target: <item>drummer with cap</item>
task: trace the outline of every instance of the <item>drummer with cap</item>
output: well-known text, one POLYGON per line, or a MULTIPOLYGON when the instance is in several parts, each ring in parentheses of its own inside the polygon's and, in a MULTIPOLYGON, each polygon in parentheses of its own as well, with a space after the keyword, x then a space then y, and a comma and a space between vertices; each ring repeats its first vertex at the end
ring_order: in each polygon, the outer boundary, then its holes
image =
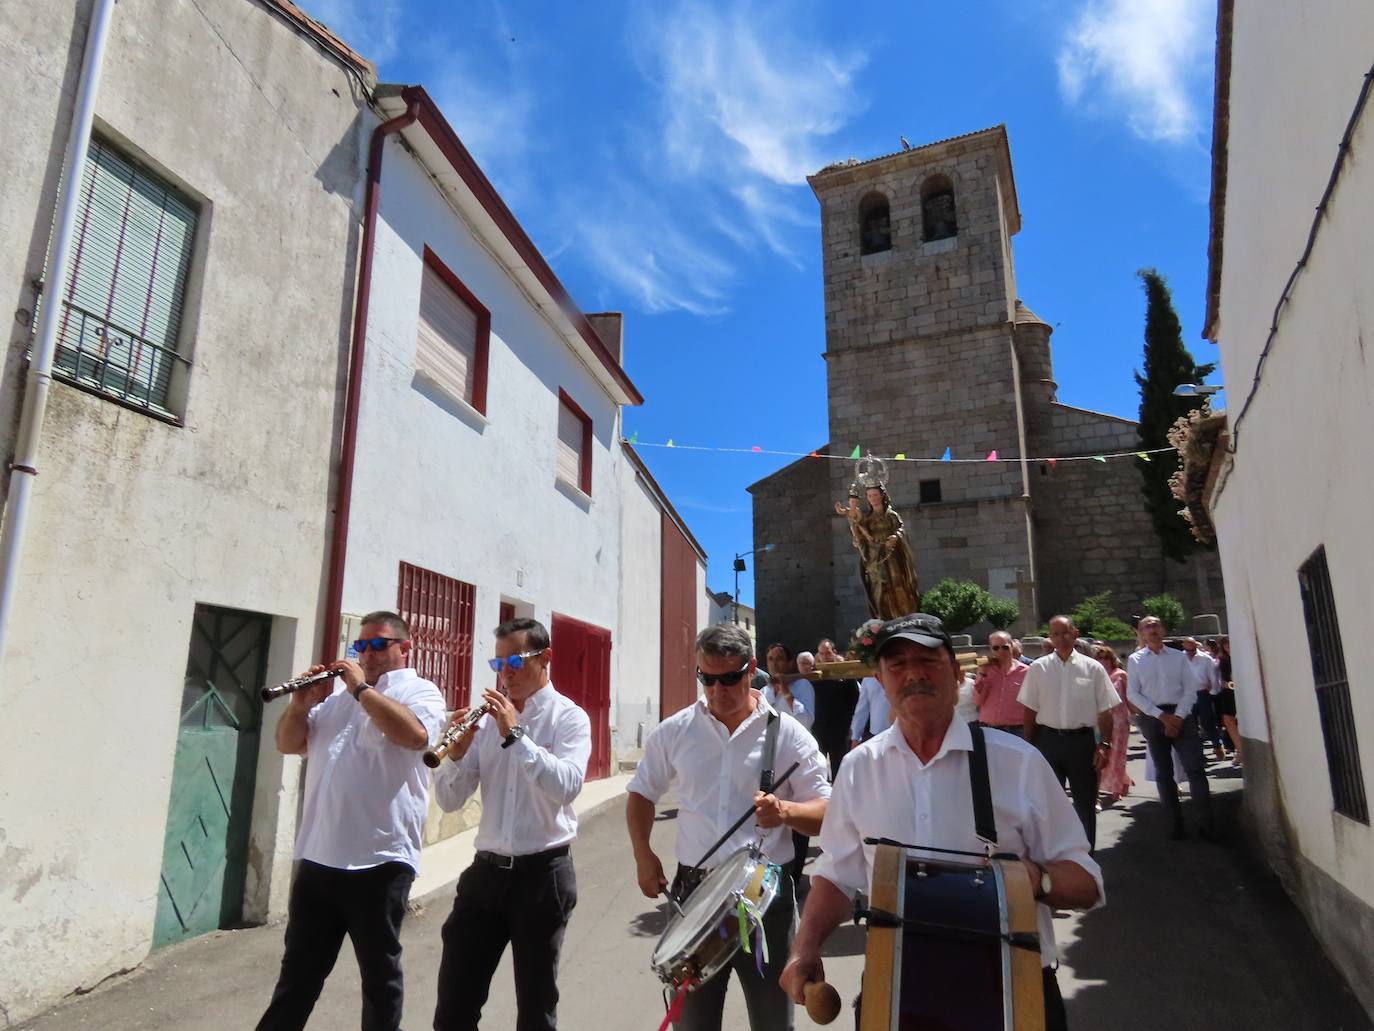
MULTIPOLYGON (((893 725, 848 754, 839 770, 820 837, 822 853, 815 866, 810 894, 782 979, 783 990, 800 1003, 806 983, 824 980, 820 949, 826 938, 851 915, 855 892, 870 891, 875 848, 863 839, 884 837, 909 844, 984 854, 984 846, 975 833, 970 771, 973 744, 969 725, 953 717, 961 671, 949 637, 936 617, 917 613, 886 622, 876 635, 877 676, 891 705, 893 725)), ((1053 909, 1089 909, 1104 903, 1102 874, 1091 856, 1083 828, 1047 762, 1033 746, 1005 732, 987 728, 984 736, 998 851, 1020 855, 1035 892, 1043 974, 1047 1031, 1066 1028, 1064 1007, 1054 973, 1053 909)))
POLYGON ((813 737, 790 715, 777 713, 750 683, 756 665, 750 638, 742 627, 721 623, 702 630, 696 641, 697 676, 705 695, 658 725, 647 739, 644 755, 628 788, 627 821, 641 890, 649 898, 657 898, 669 884, 650 842, 657 802, 674 786, 678 805, 676 847, 678 864, 671 891, 682 902, 716 865, 760 836, 767 861, 782 867, 777 895, 762 917, 768 960, 757 970, 757 956, 738 952, 731 963, 686 996, 676 1031, 719 1031, 731 968, 740 980, 752 1031, 789 1031, 793 1025, 793 1002, 780 988, 778 978, 796 927, 795 887, 786 869, 793 859, 792 829, 809 836, 819 832, 830 792, 826 764, 813 737), (795 762, 797 769, 776 791, 761 791, 764 770, 775 770, 779 779, 795 762), (752 805, 754 815, 708 856, 708 851, 752 805))

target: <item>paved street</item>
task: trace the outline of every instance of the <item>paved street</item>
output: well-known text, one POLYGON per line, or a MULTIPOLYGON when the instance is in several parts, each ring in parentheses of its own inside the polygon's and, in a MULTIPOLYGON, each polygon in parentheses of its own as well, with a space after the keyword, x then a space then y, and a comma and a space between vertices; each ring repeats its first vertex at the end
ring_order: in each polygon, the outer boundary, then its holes
MULTIPOLYGON (((1085 916, 1063 918, 1055 927, 1065 953, 1060 977, 1075 1031, 1103 1028, 1182 1031, 1229 1028, 1367 1031, 1372 1026, 1314 943, 1302 919, 1271 876, 1244 860, 1231 846, 1165 841, 1157 801, 1143 783, 1143 750, 1135 736, 1131 770, 1138 783, 1132 798, 1099 817, 1100 856, 1107 877, 1109 906, 1085 916)), ((636 890, 623 827, 623 802, 617 798, 584 819, 576 853, 580 900, 568 931, 561 979, 560 1024, 572 1031, 655 1031, 663 1013, 657 982, 647 963, 664 919, 663 907, 650 904, 636 890)), ((281 925, 215 934, 156 954, 143 967, 22 1026, 37 1031, 252 1027, 270 993, 280 955, 281 925)), ((422 910, 405 925, 408 1028, 430 1026, 441 926, 448 910, 450 885, 419 900, 422 910)), ((317 1008, 311 1028, 338 1029, 357 1026, 359 984, 355 965, 346 948, 317 1008)), ((862 967, 863 932, 849 925, 832 938, 827 976, 847 998, 856 991, 862 967)), ((499 1031, 515 1027, 509 956, 496 976, 484 1026, 499 1031)), ((1212 780, 1226 829, 1234 829, 1239 797, 1239 772, 1217 765, 1212 780)), ((665 812, 654 835, 659 854, 671 857, 674 820, 665 812)), ((747 1028, 736 991, 724 1026, 747 1028)), ((801 1012, 798 1027, 813 1026, 801 1012)))

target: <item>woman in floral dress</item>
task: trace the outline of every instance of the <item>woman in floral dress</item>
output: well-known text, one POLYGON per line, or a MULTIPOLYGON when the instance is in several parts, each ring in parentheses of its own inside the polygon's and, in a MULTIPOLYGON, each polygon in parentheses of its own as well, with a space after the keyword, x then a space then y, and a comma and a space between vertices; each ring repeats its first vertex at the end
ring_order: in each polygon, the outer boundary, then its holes
POLYGON ((1105 805, 1113 804, 1128 792, 1133 783, 1126 770, 1127 752, 1130 729, 1130 714, 1126 699, 1127 673, 1121 667, 1115 652, 1110 646, 1102 645, 1095 650, 1095 657, 1105 668, 1120 698, 1120 703, 1112 709, 1112 736, 1108 762, 1099 773, 1099 795, 1103 797, 1105 805))

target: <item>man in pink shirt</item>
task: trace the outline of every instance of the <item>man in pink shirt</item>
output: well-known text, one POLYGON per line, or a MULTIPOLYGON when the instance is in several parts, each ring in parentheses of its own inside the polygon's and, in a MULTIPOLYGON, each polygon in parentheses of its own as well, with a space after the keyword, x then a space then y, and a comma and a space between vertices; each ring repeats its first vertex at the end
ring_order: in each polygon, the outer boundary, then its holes
POLYGON ((1014 660, 1011 635, 1003 631, 996 631, 988 637, 988 662, 978 670, 973 689, 973 698, 979 709, 979 722, 984 726, 1023 736, 1025 708, 1017 699, 1026 675, 1028 667, 1014 660))

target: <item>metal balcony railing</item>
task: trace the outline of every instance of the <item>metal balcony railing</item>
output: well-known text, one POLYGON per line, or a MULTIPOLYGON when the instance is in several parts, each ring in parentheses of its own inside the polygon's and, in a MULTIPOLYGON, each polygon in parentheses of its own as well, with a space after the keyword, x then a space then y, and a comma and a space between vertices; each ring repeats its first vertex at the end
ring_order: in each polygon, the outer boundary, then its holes
POLYGON ((178 365, 189 369, 191 362, 175 351, 144 338, 100 315, 64 301, 63 322, 59 333, 54 364, 54 375, 83 387, 111 396, 128 405, 153 411, 163 416, 176 417, 169 407, 168 395, 174 371, 178 365))

